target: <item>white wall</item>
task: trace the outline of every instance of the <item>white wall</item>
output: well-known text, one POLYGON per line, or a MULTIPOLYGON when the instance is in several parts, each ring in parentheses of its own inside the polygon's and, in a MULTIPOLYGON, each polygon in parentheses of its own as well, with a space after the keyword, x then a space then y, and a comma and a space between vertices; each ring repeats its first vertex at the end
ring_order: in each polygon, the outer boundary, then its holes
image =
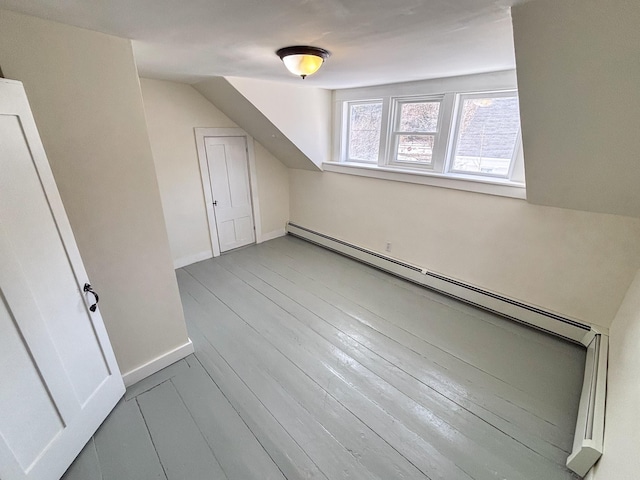
POLYGON ((248 78, 230 77, 224 78, 252 103, 285 135, 305 154, 317 165, 321 165, 325 161, 331 160, 331 130, 332 94, 329 90, 302 85, 294 86, 288 83, 281 83, 248 78))
POLYGON ((514 6, 512 12, 519 88, 528 199, 531 203, 640 217, 640 169, 638 161, 640 153, 640 101, 638 52, 640 43, 640 3, 636 0, 537 0, 514 6))
POLYGON ((640 219, 531 205, 527 201, 483 194, 327 172, 321 173, 291 169, 291 221, 301 225, 383 253, 387 241, 392 243, 391 255, 434 271, 566 316, 606 327, 610 324, 627 289, 640 265, 640 219))
POLYGON ((596 480, 636 480, 640 471, 640 407, 640 331, 640 272, 639 270, 611 326, 606 412, 604 453, 589 478, 596 480))
MULTIPOLYGON (((212 255, 194 132, 194 127, 238 127, 233 122, 190 85, 143 78, 141 83, 147 122, 173 259, 175 265, 183 265, 212 255)), ((282 231, 289 217, 289 200, 288 169, 255 141, 255 153, 262 232, 263 236, 271 237, 282 231)))
POLYGON ((0 10, 0 63, 5 76, 24 82, 41 137, 84 262, 92 283, 100 294, 100 307, 121 371, 126 373, 185 343, 188 339, 172 263, 145 120, 139 84, 130 41, 111 36, 0 10))

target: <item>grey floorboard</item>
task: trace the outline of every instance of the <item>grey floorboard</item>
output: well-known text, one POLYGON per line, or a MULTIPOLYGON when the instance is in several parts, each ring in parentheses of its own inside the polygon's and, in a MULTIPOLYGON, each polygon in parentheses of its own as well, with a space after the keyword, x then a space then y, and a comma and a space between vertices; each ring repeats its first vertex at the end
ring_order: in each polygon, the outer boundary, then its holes
MULTIPOLYGON (((456 464, 467 473, 476 472, 476 478, 499 478, 503 475, 523 479, 539 473, 549 479, 560 478, 555 467, 538 458, 531 450, 494 430, 475 430, 470 422, 463 433, 442 419, 446 409, 425 408, 364 367, 345 351, 334 348, 314 331, 300 324, 299 317, 305 315, 305 310, 299 310, 297 317, 278 311, 278 307, 271 307, 278 292, 270 292, 268 297, 261 295, 247 284, 244 288, 222 271, 211 268, 201 273, 207 278, 202 281, 222 294, 229 307, 233 301, 235 308, 243 309, 242 318, 248 322, 274 346, 340 402, 372 428, 407 458, 422 468, 423 474, 430 470, 420 463, 430 448, 456 459, 456 464), (317 358, 338 360, 330 369, 317 367, 317 358), (491 443, 492 436, 498 434, 492 450, 484 446, 491 443), (493 465, 497 471, 480 467, 485 464, 493 465), (251 311, 246 308, 254 301, 257 307, 251 311), (496 447, 501 450, 500 457, 496 456, 496 447), (298 347, 295 340, 305 348, 298 347)), ((313 405, 313 397, 306 402, 313 405)), ((315 322, 322 327, 323 322, 315 322)), ((300 383, 294 380, 291 385, 300 383)), ((284 369, 276 368, 279 373, 284 369)))
MULTIPOLYGON (((215 329, 208 338, 237 372, 261 398, 269 409, 298 442, 307 445, 307 450, 314 461, 329 478, 387 478, 392 475, 396 478, 414 478, 420 473, 410 463, 382 441, 378 435, 352 415, 349 411, 331 397, 323 397, 324 392, 314 387, 313 381, 307 377, 292 363, 275 349, 269 348, 261 337, 230 310, 224 314, 227 306, 201 288, 197 300, 205 303, 207 311, 215 311, 218 321, 215 329), (292 388, 296 388, 296 395, 292 395, 292 388), (235 339, 242 338, 242 344, 235 339)), ((199 286, 192 284, 192 289, 199 286)))
POLYGON ((62 480, 101 480, 102 476, 93 438, 92 438, 83 449, 74 462, 62 477, 62 480))
MULTIPOLYGON (((466 402, 448 392, 449 397, 428 387, 386 359, 382 354, 390 350, 402 348, 399 344, 390 341, 384 337, 374 338, 374 344, 369 347, 353 331, 358 325, 353 319, 331 305, 308 293, 295 284, 274 274, 254 262, 245 263, 240 261, 228 262, 223 259, 221 263, 244 280, 335 346, 346 352, 359 363, 417 403, 419 407, 407 406, 400 409, 401 414, 412 411, 421 406, 428 407, 429 411, 437 411, 441 420, 479 442, 491 444, 495 448, 501 446, 507 458, 516 453, 509 449, 514 439, 520 444, 512 447, 523 449, 525 454, 531 454, 526 450, 530 449, 557 463, 563 463, 566 459, 566 452, 545 442, 541 439, 532 436, 522 429, 511 428, 511 424, 502 421, 497 417, 477 408, 470 402, 466 402), (487 432, 485 422, 490 419, 496 428, 487 432)), ((395 405, 402 396, 394 396, 391 400, 395 405)))
POLYGON ((167 476, 168 480, 228 480, 218 461, 170 380, 167 381, 140 395, 136 398, 167 476))
POLYGON ((328 480, 309 456, 302 446, 298 444, 268 410, 263 403, 210 344, 196 326, 196 320, 199 314, 185 303, 185 309, 190 315, 189 330, 196 347, 196 356, 208 373, 214 376, 221 387, 228 396, 229 400, 257 439, 277 465, 287 479, 328 480))
MULTIPOLYGON (((289 267, 283 266, 286 262, 280 257, 276 257, 278 261, 273 261, 271 253, 250 258, 253 263, 263 262, 276 273, 312 293, 347 315, 345 318, 356 320, 347 327, 362 342, 364 338, 369 342, 368 346, 439 392, 471 408, 476 405, 508 421, 540 436, 552 444, 568 451, 571 445, 571 436, 564 430, 559 428, 544 417, 550 415, 545 406, 516 390, 502 380, 486 374, 477 368, 444 351, 433 344, 438 339, 430 337, 430 342, 423 339, 356 304, 341 294, 332 290, 325 285, 303 275, 289 267), (381 338, 384 345, 390 345, 386 339, 394 340, 401 348, 390 351, 382 348, 375 338, 381 338)), ((570 414, 575 416, 574 410, 569 410, 570 414)), ((333 313, 332 319, 339 318, 333 313)), ((250 252, 237 252, 245 255, 250 252)))
POLYGON ((565 369, 579 372, 584 363, 584 356, 577 355, 572 362, 554 355, 553 351, 534 346, 523 338, 496 327, 478 328, 478 322, 466 315, 456 315, 456 311, 444 310, 444 305, 433 302, 424 303, 417 295, 407 297, 401 289, 391 290, 374 276, 367 274, 370 267, 363 266, 359 269, 354 269, 351 260, 339 258, 340 262, 335 265, 324 259, 318 260, 313 253, 320 248, 314 246, 300 253, 299 240, 294 239, 292 244, 281 242, 273 242, 269 246, 259 247, 257 251, 277 251, 280 255, 277 260, 289 264, 294 269, 347 298, 350 303, 384 320, 385 326, 401 330, 421 340, 431 347, 429 354, 447 368, 452 368, 452 361, 464 368, 476 370, 482 377, 482 383, 489 386, 502 397, 512 398, 534 415, 565 430, 574 424, 576 408, 571 400, 580 389, 581 385, 580 375, 565 377, 565 369), (568 416, 567 408, 574 408, 568 416))
POLYGON ((64 480, 437 480, 576 480, 563 464, 570 450, 581 385, 585 351, 577 346, 423 288, 296 238, 287 237, 232 252, 176 271, 189 334, 195 346, 195 353, 128 388, 124 397, 65 474, 64 480))
POLYGON ((94 438, 103 480, 167 480, 142 416, 135 400, 127 402, 123 400, 117 406, 95 434, 94 438))
POLYGON ((478 322, 468 315, 455 316, 453 322, 450 308, 399 288, 391 287, 375 276, 367 274, 369 267, 357 269, 352 268, 354 261, 341 258, 339 263, 331 264, 325 257, 317 258, 319 247, 305 248, 300 252, 299 239, 292 242, 274 242, 269 246, 274 249, 280 247, 289 255, 302 260, 296 264, 301 268, 346 293, 359 304, 424 339, 436 338, 439 347, 488 373, 506 381, 511 385, 539 400, 556 404, 573 397, 573 391, 581 386, 581 381, 574 381, 574 385, 567 385, 567 380, 558 366, 556 355, 539 355, 541 348, 530 341, 519 341, 517 336, 500 327, 474 328, 478 322), (525 366, 533 379, 544 378, 549 388, 541 391, 538 383, 518 373, 525 366), (505 362, 505 357, 511 361, 505 362))
POLYGON ((277 466, 223 394, 197 360, 188 371, 173 378, 172 382, 207 442, 215 453, 229 480, 243 480, 260 478, 266 480, 283 480, 284 476, 277 466))

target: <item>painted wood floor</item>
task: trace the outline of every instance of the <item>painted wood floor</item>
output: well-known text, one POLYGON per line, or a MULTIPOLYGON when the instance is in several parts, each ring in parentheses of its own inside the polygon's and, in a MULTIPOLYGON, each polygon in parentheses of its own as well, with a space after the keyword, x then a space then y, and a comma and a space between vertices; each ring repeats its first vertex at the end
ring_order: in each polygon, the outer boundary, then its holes
POLYGON ((583 373, 584 349, 442 296, 295 238, 284 237, 177 270, 182 302, 196 353, 131 387, 65 475, 66 480, 344 479, 549 480, 576 478, 563 466, 571 446, 583 373))

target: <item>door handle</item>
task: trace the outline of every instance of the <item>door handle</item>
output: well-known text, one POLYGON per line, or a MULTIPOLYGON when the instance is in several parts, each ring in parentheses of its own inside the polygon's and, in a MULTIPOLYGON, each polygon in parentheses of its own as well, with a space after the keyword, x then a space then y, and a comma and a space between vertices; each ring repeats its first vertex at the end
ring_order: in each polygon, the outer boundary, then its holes
POLYGON ((99 301, 99 297, 97 293, 93 290, 93 288, 89 283, 85 283, 83 289, 84 292, 93 294, 95 298, 94 297, 95 302, 89 308, 90 312, 95 312, 97 308, 97 305, 99 301))
POLYGON ((213 202, 213 206, 217 206, 217 200, 214 200, 213 202))

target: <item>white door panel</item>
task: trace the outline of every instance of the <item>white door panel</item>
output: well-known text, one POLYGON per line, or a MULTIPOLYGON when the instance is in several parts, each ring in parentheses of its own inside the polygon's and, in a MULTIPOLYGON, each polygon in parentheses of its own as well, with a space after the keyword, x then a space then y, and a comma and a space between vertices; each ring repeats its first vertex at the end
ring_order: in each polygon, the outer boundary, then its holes
POLYGON ((0 479, 57 480, 75 457, 124 392, 124 386, 99 311, 90 314, 82 288, 88 280, 21 84, 0 79, 0 479))
POLYGON ((45 449, 49 442, 64 429, 64 423, 43 381, 26 345, 21 338, 20 331, 15 324, 6 302, 2 299, 0 306, 0 330, 3 334, 2 347, 0 351, 0 378, 12 385, 12 388, 0 388, 0 412, 13 412, 12 415, 0 415, 0 430, 6 442, 12 446, 21 468, 26 469, 33 463, 41 451, 45 449), (32 408, 24 409, 21 404, 28 398, 32 408), (39 435, 34 438, 33 431, 38 431, 39 435))
POLYGON ((216 226, 218 239, 221 252, 249 244, 255 242, 255 231, 254 227, 246 141, 245 137, 207 137, 205 141, 206 152, 209 169, 209 178, 212 192, 216 226))
POLYGON ((37 302, 40 309, 47 312, 49 334, 64 365, 64 369, 70 377, 78 401, 83 404, 95 390, 109 372, 90 322, 85 321, 87 314, 83 297, 77 289, 70 289, 65 286, 77 284, 74 273, 59 235, 26 142, 16 117, 2 116, 0 120, 0 131, 8 133, 0 146, 3 173, 0 177, 0 217, 12 242, 13 250, 19 259, 32 291, 38 293, 37 302), (85 339, 81 345, 77 344, 77 337, 85 339), (16 205, 23 205, 28 208, 16 208, 16 205))

